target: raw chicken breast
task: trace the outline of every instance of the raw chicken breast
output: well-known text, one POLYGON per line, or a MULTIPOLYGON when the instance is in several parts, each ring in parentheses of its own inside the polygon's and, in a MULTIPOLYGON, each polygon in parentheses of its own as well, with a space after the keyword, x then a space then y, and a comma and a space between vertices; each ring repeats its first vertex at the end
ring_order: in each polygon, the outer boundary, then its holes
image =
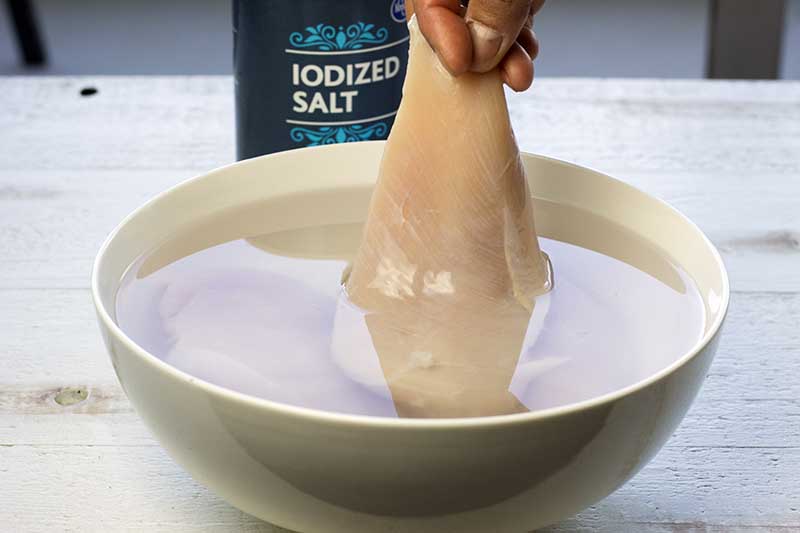
POLYGON ((494 415, 526 410, 508 390, 533 313, 547 307, 534 301, 550 288, 549 264, 536 239, 530 196, 510 123, 500 73, 466 74, 455 79, 445 70, 412 19, 410 59, 402 102, 385 149, 362 241, 345 284, 349 302, 339 306, 334 343, 334 359, 355 379, 378 390, 388 388, 400 416, 421 417, 449 417, 494 415), (374 353, 366 353, 353 339, 359 323, 368 330, 374 353), (368 370, 368 358, 377 356, 382 376, 368 370))

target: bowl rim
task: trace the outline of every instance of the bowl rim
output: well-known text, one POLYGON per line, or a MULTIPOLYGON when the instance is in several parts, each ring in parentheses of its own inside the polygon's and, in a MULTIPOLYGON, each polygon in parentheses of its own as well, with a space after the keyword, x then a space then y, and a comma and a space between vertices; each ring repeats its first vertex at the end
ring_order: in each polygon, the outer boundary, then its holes
POLYGON ((673 212, 698 233, 712 255, 721 276, 722 292, 718 311, 713 322, 700 339, 680 357, 667 366, 647 377, 625 387, 580 401, 529 412, 479 417, 445 418, 426 419, 422 418, 396 418, 342 413, 291 405, 243 393, 209 382, 176 368, 143 349, 123 332, 102 303, 99 285, 99 268, 111 244, 122 229, 131 221, 164 197, 189 186, 196 181, 224 172, 231 168, 271 158, 285 157, 287 153, 306 150, 323 151, 329 150, 358 149, 357 145, 385 144, 384 140, 347 144, 339 144, 302 148, 269 154, 228 164, 189 178, 157 194, 126 216, 107 236, 96 255, 91 272, 91 294, 100 325, 146 364, 187 386, 196 388, 211 396, 275 414, 316 423, 363 427, 434 430, 479 429, 536 422, 586 411, 605 406, 643 390, 672 374, 695 358, 718 334, 728 312, 730 296, 729 276, 719 252, 705 234, 693 221, 667 202, 609 175, 586 166, 543 155, 521 152, 523 158, 533 158, 597 174, 623 187, 657 201, 661 206, 673 212))

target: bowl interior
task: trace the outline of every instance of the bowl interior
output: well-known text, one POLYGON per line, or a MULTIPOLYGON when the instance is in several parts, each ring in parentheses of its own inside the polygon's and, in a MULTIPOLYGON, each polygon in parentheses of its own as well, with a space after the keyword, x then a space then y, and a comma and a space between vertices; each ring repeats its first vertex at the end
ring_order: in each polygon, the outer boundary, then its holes
MULTIPOLYGON (((383 142, 370 142, 290 151, 233 164, 186 182, 160 195, 129 216, 110 237, 99 254, 93 279, 100 306, 110 317, 114 317, 115 295, 124 272, 133 261, 189 228, 200 238, 169 248, 175 257, 159 258, 165 263, 186 253, 242 236, 251 236, 325 224, 352 224, 364 221, 383 146, 383 142), (233 235, 230 228, 214 221, 234 209, 243 213, 233 235), (263 209, 263 199, 270 200, 269 209, 263 209)), ((661 250, 694 279, 701 293, 706 309, 706 334, 700 345, 718 328, 727 304, 727 279, 719 255, 699 229, 673 208, 623 183, 591 170, 540 156, 523 155, 535 201, 536 223, 540 235, 590 248, 618 257, 638 252, 625 244, 609 239, 604 223, 620 226, 661 250)), ((294 241, 273 240, 270 244, 284 255, 307 255, 314 247, 313 240, 298 240, 294 231, 294 241)), ((638 256, 634 262, 659 269, 659 259, 638 256)))

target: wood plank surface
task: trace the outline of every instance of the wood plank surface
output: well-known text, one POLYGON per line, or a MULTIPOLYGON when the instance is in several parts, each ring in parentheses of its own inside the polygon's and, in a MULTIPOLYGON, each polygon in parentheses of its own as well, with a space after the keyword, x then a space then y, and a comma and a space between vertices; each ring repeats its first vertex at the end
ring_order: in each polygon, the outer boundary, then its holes
MULTIPOLYGON (((283 531, 240 513, 193 480, 170 460, 137 418, 117 383, 98 332, 88 290, 88 276, 94 254, 107 233, 129 211, 164 188, 233 159, 232 81, 224 77, 0 78, 0 476, 0 529, 27 531, 283 531), (78 92, 89 85, 100 91, 86 99, 78 92)), ((521 148, 595 167, 669 201, 697 222, 719 247, 730 270, 734 295, 718 354, 695 406, 662 452, 639 475, 609 498, 548 531, 637 532, 800 531, 800 194, 800 83, 631 80, 537 80, 534 91, 510 97, 512 115, 521 148)))

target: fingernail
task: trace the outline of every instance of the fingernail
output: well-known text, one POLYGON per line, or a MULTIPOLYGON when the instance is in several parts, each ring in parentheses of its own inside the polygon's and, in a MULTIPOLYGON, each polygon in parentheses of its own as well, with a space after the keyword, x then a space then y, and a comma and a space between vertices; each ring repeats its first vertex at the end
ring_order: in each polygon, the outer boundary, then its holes
POLYGON ((467 23, 472 38, 473 46, 473 55, 472 70, 478 72, 485 72, 496 66, 498 60, 497 56, 503 41, 503 36, 500 32, 477 21, 468 19, 467 23))

